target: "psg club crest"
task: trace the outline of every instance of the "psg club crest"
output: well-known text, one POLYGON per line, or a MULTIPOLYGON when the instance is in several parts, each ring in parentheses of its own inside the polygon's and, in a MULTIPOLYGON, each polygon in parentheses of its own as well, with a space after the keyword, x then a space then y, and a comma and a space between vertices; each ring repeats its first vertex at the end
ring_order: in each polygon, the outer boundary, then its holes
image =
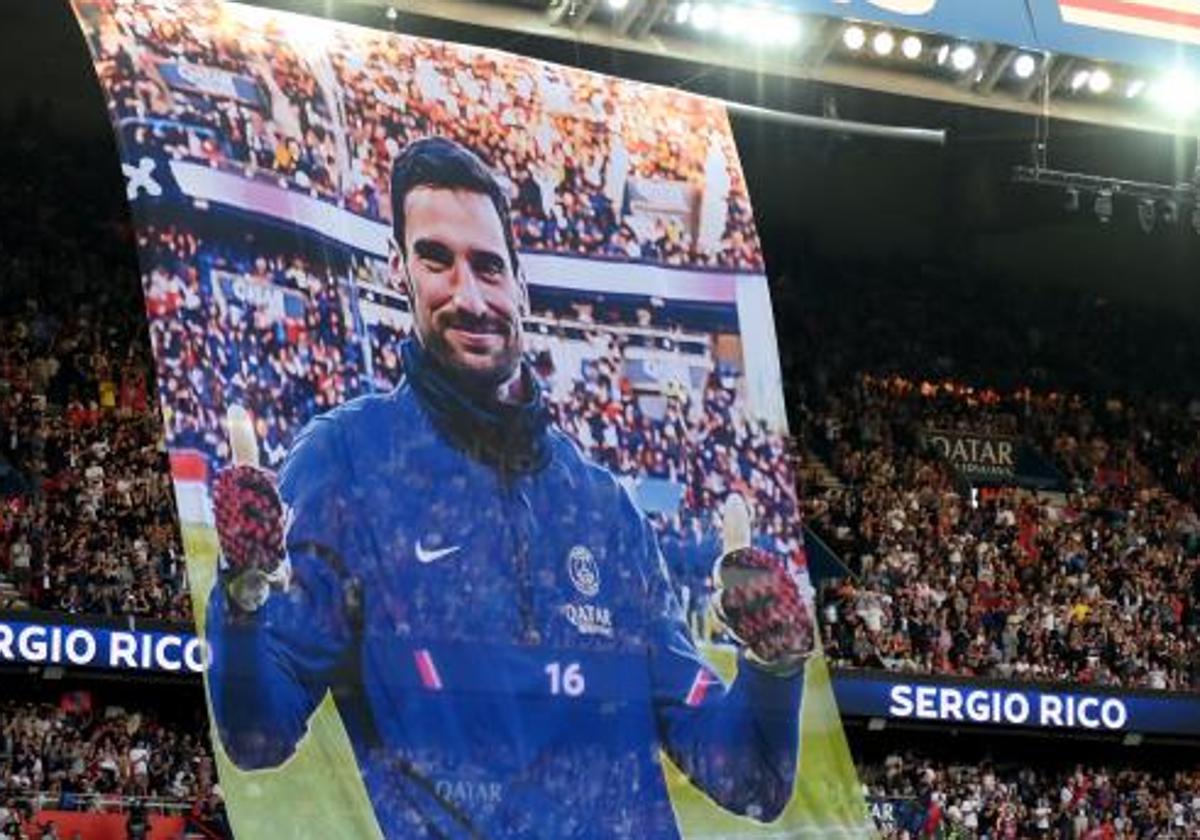
POLYGON ((567 565, 570 578, 576 589, 585 597, 593 597, 599 592, 600 582, 598 566, 591 551, 586 546, 577 545, 569 552, 567 565))

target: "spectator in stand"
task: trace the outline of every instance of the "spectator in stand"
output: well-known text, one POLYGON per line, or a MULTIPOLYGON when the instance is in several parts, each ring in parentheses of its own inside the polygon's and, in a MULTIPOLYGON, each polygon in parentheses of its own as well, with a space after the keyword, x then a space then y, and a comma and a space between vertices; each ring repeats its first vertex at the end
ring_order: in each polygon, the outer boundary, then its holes
POLYGON ((23 111, 0 119, 0 175, 7 187, 0 194, 0 224, 7 234, 0 262, 0 452, 7 481, 0 481, 0 577, 14 588, 0 588, 2 606, 178 619, 191 617, 157 403, 146 393, 151 371, 139 286, 130 261, 131 245, 120 195, 110 188, 112 149, 61 140, 38 115, 23 111), (78 174, 79 194, 63 192, 62 180, 48 174, 63 166, 78 174), (44 213, 29 213, 29 207, 46 208, 44 213))
POLYGON ((208 800, 214 793, 213 762, 202 723, 191 729, 163 722, 147 709, 130 710, 113 706, 93 709, 91 703, 38 703, 10 700, 0 702, 0 796, 11 802, 18 801, 61 810, 122 810, 132 797, 144 807, 143 799, 172 802, 190 808, 193 801, 208 800))
POLYGON ((890 756, 881 765, 859 765, 859 774, 867 799, 891 801, 895 824, 883 832, 884 840, 914 840, 927 837, 948 840, 973 840, 977 838, 1052 838, 1056 840, 1154 840, 1158 838, 1191 838, 1200 833, 1200 772, 1192 770, 1174 772, 1082 765, 1061 768, 1033 767, 988 761, 971 764, 949 763, 907 752, 890 756))
POLYGON ((1194 596, 1200 559, 1195 548, 1200 526, 1195 510, 1169 494, 1137 458, 1136 447, 1119 437, 1123 408, 1111 403, 1098 418, 1080 400, 1023 391, 1011 397, 949 383, 917 383, 898 377, 863 377, 837 401, 810 417, 842 486, 808 497, 808 518, 848 560, 858 575, 825 588, 822 611, 828 652, 840 664, 1009 678, 1069 680, 1102 685, 1179 690, 1200 689, 1196 658, 1200 620, 1194 596), (929 428, 960 428, 1018 435, 1052 454, 1071 487, 1064 496, 1001 488, 972 503, 945 464, 921 445, 921 432, 929 428))

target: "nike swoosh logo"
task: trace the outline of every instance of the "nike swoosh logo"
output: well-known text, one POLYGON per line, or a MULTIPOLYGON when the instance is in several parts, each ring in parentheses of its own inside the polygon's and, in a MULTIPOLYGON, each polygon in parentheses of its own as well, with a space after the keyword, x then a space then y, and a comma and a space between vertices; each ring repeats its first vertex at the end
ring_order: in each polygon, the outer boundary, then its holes
POLYGON ((415 547, 415 552, 418 562, 425 564, 431 563, 448 556, 458 551, 462 547, 457 545, 439 549, 427 549, 418 541, 415 547))

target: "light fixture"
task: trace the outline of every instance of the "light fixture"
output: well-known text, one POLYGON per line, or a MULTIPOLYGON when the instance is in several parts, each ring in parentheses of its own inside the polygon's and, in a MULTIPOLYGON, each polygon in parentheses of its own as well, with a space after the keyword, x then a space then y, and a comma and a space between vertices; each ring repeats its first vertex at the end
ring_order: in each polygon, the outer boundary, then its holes
POLYGON ((716 24, 718 20, 718 14, 715 8, 709 3, 699 3, 693 9, 691 15, 691 22, 694 28, 699 31, 706 31, 712 29, 716 24))
POLYGON ((1110 90, 1112 86, 1112 77, 1104 68, 1097 68, 1092 72, 1088 82, 1089 89, 1093 94, 1102 95, 1110 90))
POLYGON ((1183 119, 1193 116, 1200 107, 1200 88, 1195 77, 1181 69, 1170 72, 1150 87, 1148 96, 1160 107, 1176 118, 1183 119))
POLYGON ((946 64, 950 54, 950 48, 949 44, 944 44, 937 50, 937 64, 940 66, 946 64))
POLYGON ((1142 79, 1134 79, 1125 87, 1125 94, 1126 98, 1132 99, 1141 95, 1146 90, 1146 82, 1142 79))
POLYGON ((1099 190, 1096 196, 1094 206, 1094 211, 1098 219, 1102 224, 1106 224, 1110 222, 1113 214, 1113 195, 1111 190, 1099 190))
POLYGON ((749 40, 757 44, 763 45, 775 42, 779 34, 777 16, 769 10, 761 8, 746 9, 746 17, 741 26, 741 32, 749 40))
POLYGON ((1077 212, 1080 208, 1080 194, 1078 189, 1069 186, 1066 190, 1066 199, 1064 209, 1068 212, 1077 212))
POLYGON ((721 8, 719 16, 721 33, 730 37, 737 37, 745 32, 748 22, 746 15, 746 10, 734 5, 726 5, 721 8))
POLYGON ((1157 210, 1154 200, 1147 198, 1139 200, 1137 210, 1139 225, 1144 234, 1148 235, 1153 231, 1157 217, 1157 210))
POLYGON ((880 56, 887 56, 891 54, 895 47, 895 39, 891 32, 887 30, 882 30, 875 35, 872 41, 872 47, 875 53, 880 56))
POLYGON ((622 11, 628 6, 629 0, 608 0, 608 4, 611 9, 615 11, 622 11))
POLYGON ((802 31, 801 22, 796 16, 783 14, 774 17, 775 27, 774 42, 784 46, 793 46, 800 42, 802 31))
POLYGON ((389 3, 385 12, 385 16, 388 21, 395 21, 398 17, 398 11, 395 5, 389 3))
POLYGON ((908 35, 901 41, 901 52, 907 59, 914 60, 918 59, 921 55, 923 51, 923 42, 917 35, 908 35))
POLYGON ((676 24, 681 25, 686 24, 691 16, 692 6, 691 2, 681 2, 675 7, 674 16, 674 20, 676 24))
POLYGON ((1037 61, 1032 54, 1022 53, 1015 59, 1013 67, 1015 75, 1021 79, 1030 79, 1036 71, 1037 67, 1037 61))
POLYGON ((852 25, 845 29, 843 36, 843 42, 846 47, 852 51, 858 51, 866 44, 866 33, 860 26, 852 25))
POLYGON ((1162 204, 1161 216, 1164 226, 1173 227, 1178 224, 1180 216, 1179 202, 1173 199, 1167 199, 1162 204))
POLYGON ((1073 76, 1070 83, 1070 87, 1073 92, 1078 92, 1088 83, 1091 73, 1089 70, 1083 69, 1076 72, 1073 76))
POLYGON ((965 72, 971 69, 975 66, 977 59, 976 51, 971 46, 963 44, 954 48, 951 54, 950 58, 952 66, 959 72, 965 72))

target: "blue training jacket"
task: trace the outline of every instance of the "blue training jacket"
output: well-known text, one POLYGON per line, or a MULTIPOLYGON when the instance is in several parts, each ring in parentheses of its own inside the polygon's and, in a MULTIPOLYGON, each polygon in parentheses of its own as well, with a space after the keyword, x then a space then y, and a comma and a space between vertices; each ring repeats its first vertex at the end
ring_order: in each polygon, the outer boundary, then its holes
POLYGON ((233 761, 245 769, 277 766, 293 753, 317 704, 332 691, 384 835, 389 837, 624 838, 679 837, 659 758, 661 748, 714 802, 762 821, 776 818, 790 798, 796 769, 803 676, 777 678, 743 661, 729 687, 702 660, 688 632, 651 528, 612 474, 587 460, 563 433, 549 425, 541 394, 528 405, 486 410, 463 398, 411 340, 402 348, 407 379, 389 395, 362 397, 313 420, 297 439, 280 473, 280 490, 288 515, 286 542, 293 575, 287 592, 274 592, 260 611, 244 615, 216 587, 207 618, 212 706, 222 743, 233 761))

